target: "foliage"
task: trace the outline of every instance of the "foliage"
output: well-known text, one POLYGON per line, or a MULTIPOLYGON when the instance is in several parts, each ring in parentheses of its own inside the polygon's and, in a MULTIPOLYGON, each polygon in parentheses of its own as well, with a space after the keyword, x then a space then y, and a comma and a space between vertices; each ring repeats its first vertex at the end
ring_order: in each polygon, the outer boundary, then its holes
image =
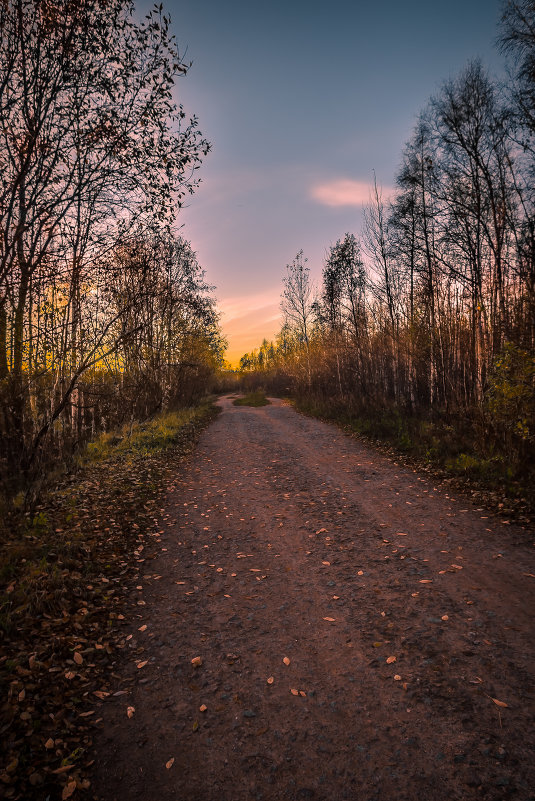
POLYGON ((15 493, 22 483, 31 484, 42 470, 45 450, 63 459, 90 436, 123 422, 115 412, 122 406, 125 416, 144 417, 159 409, 194 401, 203 392, 222 356, 223 343, 210 290, 188 242, 170 231, 184 197, 197 187, 196 172, 209 148, 196 123, 173 98, 176 81, 190 69, 180 54, 161 5, 138 22, 131 0, 111 0, 105 3, 37 0, 8 0, 0 5, 0 225, 0 479, 9 480, 15 493))
POLYGON ((489 376, 486 400, 486 406, 492 425, 504 433, 507 438, 520 440, 526 443, 535 444, 535 356, 507 341, 494 362, 493 368, 489 376))

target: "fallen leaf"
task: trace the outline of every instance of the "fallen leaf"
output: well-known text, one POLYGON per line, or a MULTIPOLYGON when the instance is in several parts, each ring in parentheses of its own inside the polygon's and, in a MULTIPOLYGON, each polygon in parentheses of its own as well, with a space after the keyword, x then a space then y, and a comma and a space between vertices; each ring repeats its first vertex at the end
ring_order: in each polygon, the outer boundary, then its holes
POLYGON ((173 758, 172 758, 166 762, 166 769, 170 769, 174 763, 175 759, 173 758))
POLYGON ((272 676, 271 676, 267 678, 267 683, 270 685, 272 685, 274 681, 274 677, 272 676))
POLYGON ((441 620, 445 621, 449 620, 449 616, 446 614, 441 617, 441 620))
POLYGON ((196 668, 202 666, 202 658, 199 656, 195 657, 191 660, 191 662, 192 666, 196 668))
POLYGON ((335 622, 335 619, 331 617, 325 617, 323 618, 325 621, 334 622, 335 622))
POLYGON ((357 574, 358 575, 360 576, 364 574, 364 571, 363 570, 359 570, 357 574))
POLYGON ((389 656, 388 658, 387 656, 386 663, 389 664, 390 664, 396 661, 396 656, 389 656))
POLYGON ((63 788, 62 795, 62 801, 65 801, 72 796, 75 791, 77 786, 76 781, 72 780, 63 788))
POLYGON ((51 738, 49 738, 45 743, 45 747, 48 751, 49 750, 54 747, 54 740, 51 738))
POLYGON ((502 701, 495 698, 490 699, 498 706, 504 708, 508 708, 508 704, 507 703, 502 701))
POLYGON ((402 677, 398 674, 395 674, 394 676, 394 680, 396 681, 400 681, 402 677))
POLYGON ((141 632, 144 632, 147 628, 147 624, 143 624, 138 630, 141 632))
POLYGON ((295 696, 297 696, 299 695, 299 691, 296 689, 292 688, 291 690, 291 694, 295 696))
POLYGON ((203 713, 203 712, 207 711, 207 706, 204 704, 203 704, 199 707, 199 711, 203 713))
POLYGON ((330 562, 328 561, 322 561, 322 564, 326 566, 330 566, 330 562))
POLYGON ((78 665, 84 664, 83 663, 83 658, 82 654, 78 651, 75 651, 73 656, 74 662, 78 665))
POLYGON ((143 668, 148 662, 148 660, 146 660, 144 661, 138 662, 136 666, 137 666, 138 670, 139 669, 143 668))
POLYGON ((419 583, 432 583, 432 580, 426 579, 422 580, 421 579, 419 583))
POLYGON ((302 691, 299 691, 299 695, 302 697, 306 697, 306 692, 302 691))
POLYGON ((282 661, 287 666, 289 665, 291 660, 287 657, 285 656, 282 661))
POLYGON ((127 707, 127 711, 126 713, 128 718, 131 719, 133 716, 135 711, 135 707, 133 706, 129 706, 127 707))

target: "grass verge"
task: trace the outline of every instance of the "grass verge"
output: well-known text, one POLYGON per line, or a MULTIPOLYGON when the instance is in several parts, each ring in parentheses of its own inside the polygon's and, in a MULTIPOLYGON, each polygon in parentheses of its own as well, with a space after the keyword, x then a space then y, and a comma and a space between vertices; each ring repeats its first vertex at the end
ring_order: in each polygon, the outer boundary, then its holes
POLYGON ((98 726, 98 708, 115 688, 113 674, 125 644, 124 629, 137 610, 133 588, 157 551, 158 516, 168 477, 194 448, 199 434, 218 412, 210 402, 198 407, 162 416, 113 435, 104 435, 88 447, 79 470, 46 496, 31 518, 14 512, 0 549, 0 682, 6 689, 0 707, 0 779, 3 797, 14 799, 43 799, 92 796, 88 776, 93 727, 98 726))
POLYGON ((233 401, 233 405, 238 406, 244 406, 259 407, 267 405, 271 403, 267 398, 263 390, 257 390, 233 401))

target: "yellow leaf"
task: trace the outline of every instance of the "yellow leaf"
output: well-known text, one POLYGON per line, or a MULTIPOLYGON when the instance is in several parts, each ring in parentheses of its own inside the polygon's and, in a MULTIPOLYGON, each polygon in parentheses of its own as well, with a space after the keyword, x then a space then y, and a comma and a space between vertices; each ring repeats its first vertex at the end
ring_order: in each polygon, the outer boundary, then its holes
POLYGON ((507 708, 508 706, 508 704, 502 701, 495 698, 492 698, 492 701, 498 706, 503 708, 507 708))

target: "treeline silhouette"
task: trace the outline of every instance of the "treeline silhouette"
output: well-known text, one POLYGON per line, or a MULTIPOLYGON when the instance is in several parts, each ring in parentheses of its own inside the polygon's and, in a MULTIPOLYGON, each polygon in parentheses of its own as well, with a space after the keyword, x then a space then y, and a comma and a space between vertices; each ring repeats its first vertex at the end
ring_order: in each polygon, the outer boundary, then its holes
POLYGON ((535 5, 528 0, 504 3, 499 44, 510 57, 512 78, 506 87, 492 80, 479 61, 471 62, 455 80, 448 81, 422 112, 404 151, 394 196, 385 199, 375 183, 361 235, 347 234, 330 249, 324 264, 321 288, 314 290, 302 251, 288 267, 281 296, 284 324, 277 339, 242 357, 240 366, 249 384, 295 393, 302 407, 324 414, 360 420, 363 431, 392 437, 407 450, 423 435, 428 454, 459 470, 489 472, 507 481, 533 470, 535 434, 535 5))
POLYGON ((160 7, 137 22, 131 0, 57 0, 6 0, 0 7, 0 477, 9 492, 34 481, 50 464, 69 457, 88 436, 177 404, 190 403, 206 390, 207 382, 221 360, 223 348, 214 301, 189 243, 172 233, 172 224, 184 197, 196 188, 195 172, 210 147, 173 95, 176 79, 188 72, 160 7))

